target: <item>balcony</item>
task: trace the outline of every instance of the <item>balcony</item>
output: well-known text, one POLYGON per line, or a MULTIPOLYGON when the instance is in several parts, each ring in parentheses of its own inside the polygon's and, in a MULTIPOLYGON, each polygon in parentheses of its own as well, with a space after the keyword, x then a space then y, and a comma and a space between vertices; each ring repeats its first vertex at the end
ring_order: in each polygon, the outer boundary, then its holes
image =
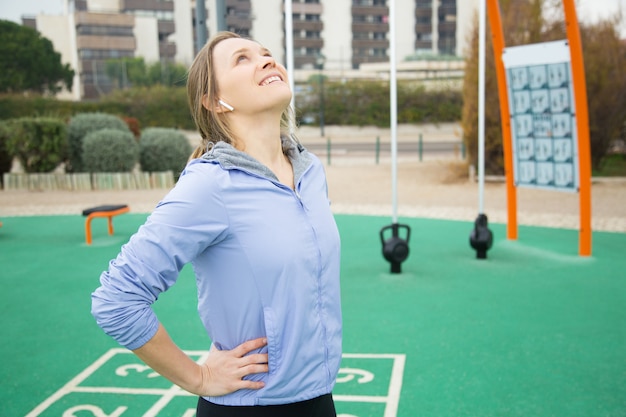
POLYGON ((389 46, 389 41, 385 39, 381 40, 367 39, 352 39, 352 48, 382 48, 387 49, 389 46))
POLYGON ((415 16, 418 17, 428 17, 432 16, 432 8, 416 8, 415 11, 415 16))
POLYGON ((176 44, 171 42, 161 42, 159 45, 159 53, 161 58, 174 58, 176 54, 177 49, 176 48, 176 44))
POLYGON ((293 39, 294 47, 297 48, 301 47, 310 48, 320 49, 324 46, 324 42, 323 39, 319 38, 315 39, 315 38, 295 38, 293 39))
POLYGON ((85 36, 77 36, 77 49, 79 50, 83 49, 106 50, 129 50, 134 51, 136 47, 135 37, 105 36, 98 36, 89 35, 85 36))
POLYGON ((443 33, 454 34, 456 31, 456 22, 439 22, 438 26, 438 30, 440 34, 443 33))
POLYGON ((174 21, 168 21, 160 20, 157 22, 158 28, 158 32, 160 35, 164 35, 166 36, 175 32, 175 25, 174 21))
POLYGON ((414 47, 419 50, 426 49, 432 49, 433 45, 432 46, 432 41, 416 41, 414 47))
POLYGON ((385 6, 352 6, 351 11, 353 16, 354 15, 379 16, 385 16, 389 15, 389 8, 385 6))
POLYGON ((152 0, 120 0, 120 10, 124 11, 139 10, 164 11, 174 11, 174 1, 152 0))
POLYGON ((76 18, 75 24, 78 26, 84 25, 89 26, 119 26, 134 27, 135 19, 133 15, 129 14, 121 14, 79 12, 75 14, 76 18))
POLYGON ((226 15, 226 25, 229 27, 234 27, 240 29, 248 29, 248 30, 252 28, 252 22, 249 17, 245 17, 236 15, 226 15))
POLYGON ((416 24, 414 29, 416 33, 432 33, 432 24, 416 24))
POLYGON ((252 10, 252 6, 249 1, 233 0, 226 0, 226 10, 228 14, 233 13, 244 13, 249 15, 252 10))
POLYGON ((293 30, 303 30, 308 31, 321 32, 324 28, 323 21, 311 21, 297 20, 293 20, 293 30))
POLYGON ((357 22, 359 23, 352 22, 352 33, 363 32, 378 32, 389 33, 389 23, 369 23, 357 22))
POLYGON ((388 62, 389 58, 385 56, 365 56, 353 55, 352 61, 353 67, 355 67, 361 64, 367 63, 371 63, 388 62))
POLYGON ((294 67, 297 69, 305 68, 307 67, 314 68, 316 63, 317 56, 307 55, 301 55, 297 56, 294 56, 294 67))
MULTIPOLYGON (((292 5, 292 13, 308 14, 312 14, 321 15, 323 12, 323 5, 320 3, 295 3, 295 1, 292 5)), ((283 10, 284 12, 284 5, 283 10)))

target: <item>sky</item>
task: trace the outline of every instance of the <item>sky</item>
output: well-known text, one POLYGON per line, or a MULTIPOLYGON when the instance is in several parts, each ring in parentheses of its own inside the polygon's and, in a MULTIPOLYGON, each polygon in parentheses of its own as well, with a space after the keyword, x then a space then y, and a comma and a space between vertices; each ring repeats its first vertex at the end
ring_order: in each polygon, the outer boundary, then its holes
MULTIPOLYGON (((63 14, 65 0, 0 0, 0 19, 10 20, 20 24, 22 15, 33 16, 40 13, 58 15, 63 14)), ((626 14, 626 0, 577 0, 577 13, 580 20, 593 22, 605 18, 610 17, 620 9, 626 14)), ((622 28, 622 34, 626 34, 626 28, 622 28)))

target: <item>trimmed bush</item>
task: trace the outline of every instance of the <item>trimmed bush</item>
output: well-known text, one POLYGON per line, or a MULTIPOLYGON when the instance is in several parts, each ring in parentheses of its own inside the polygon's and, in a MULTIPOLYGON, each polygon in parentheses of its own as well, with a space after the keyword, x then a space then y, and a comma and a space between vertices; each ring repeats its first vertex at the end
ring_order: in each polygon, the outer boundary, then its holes
POLYGON ((72 172, 84 172, 89 171, 93 172, 93 168, 83 162, 83 142, 85 137, 91 133, 103 129, 115 129, 127 133, 131 132, 127 124, 119 117, 109 114, 95 112, 97 113, 84 113, 78 114, 71 119, 67 128, 67 136, 69 148, 69 162, 67 167, 67 171, 72 172))
POLYGON ((148 128, 143 131, 139 142, 140 148, 140 155, 139 159, 143 171, 152 172, 166 171, 171 170, 177 178, 187 162, 192 151, 192 147, 189 142, 186 136, 179 131, 167 128, 148 128))
POLYGON ((0 184, 3 184, 3 174, 11 171, 12 163, 13 156, 9 152, 7 148, 7 142, 10 137, 10 129, 5 122, 0 122, 0 184))
POLYGON ((43 173, 53 171, 67 157, 67 145, 66 126, 63 121, 53 118, 21 118, 5 121, 4 135, 8 135, 5 144, 9 155, 18 158, 25 172, 32 173, 43 173))
POLYGON ((139 147, 133 135, 130 131, 124 131, 117 129, 101 129, 90 133, 85 136, 82 142, 82 153, 84 166, 91 172, 130 172, 135 166, 138 161, 139 147))

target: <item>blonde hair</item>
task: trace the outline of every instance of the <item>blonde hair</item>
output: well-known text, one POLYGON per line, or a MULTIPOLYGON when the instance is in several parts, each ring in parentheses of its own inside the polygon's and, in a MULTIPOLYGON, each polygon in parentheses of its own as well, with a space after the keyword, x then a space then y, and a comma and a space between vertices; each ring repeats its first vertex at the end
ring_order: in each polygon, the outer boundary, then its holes
MULTIPOLYGON (((202 139, 200 144, 191 155, 191 159, 198 158, 206 152, 210 144, 222 141, 237 147, 238 143, 224 113, 218 113, 204 107, 203 98, 206 93, 208 98, 207 103, 217 102, 219 90, 213 69, 213 52, 216 45, 224 40, 234 38, 242 38, 237 33, 223 31, 216 33, 198 53, 193 62, 188 72, 187 88, 188 100, 190 111, 202 139)), ((294 117, 291 106, 287 106, 281 117, 281 136, 292 136, 291 129, 294 124, 294 117)))

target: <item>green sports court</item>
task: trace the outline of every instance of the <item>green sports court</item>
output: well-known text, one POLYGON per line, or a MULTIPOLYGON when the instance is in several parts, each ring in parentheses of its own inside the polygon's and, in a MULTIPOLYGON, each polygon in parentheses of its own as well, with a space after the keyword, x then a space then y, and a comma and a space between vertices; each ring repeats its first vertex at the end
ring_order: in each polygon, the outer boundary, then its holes
MULTIPOLYGON (((574 230, 521 226, 517 242, 505 239, 505 224, 489 224, 495 239, 487 260, 477 260, 468 242, 472 222, 400 217, 399 222, 411 226, 410 255, 399 274, 390 274, 389 265, 382 257, 379 230, 391 222, 387 217, 336 215, 342 238, 342 289, 344 320, 344 358, 335 393, 338 415, 361 417, 460 417, 464 416, 609 417, 626 416, 626 233, 593 232, 593 257, 578 257, 578 233, 574 230)), ((81 215, 5 217, 0 231, 1 327, 0 415, 4 417, 31 416, 193 417, 196 400, 157 376, 98 329, 90 313, 90 293, 97 287, 99 274, 147 216, 133 213, 115 218, 115 235, 107 235, 104 220, 94 220, 93 245, 85 245, 84 219, 81 215)), ((186 266, 177 285, 159 299, 154 308, 176 342, 194 358, 202 359, 210 343, 197 317, 194 277, 186 266)))

